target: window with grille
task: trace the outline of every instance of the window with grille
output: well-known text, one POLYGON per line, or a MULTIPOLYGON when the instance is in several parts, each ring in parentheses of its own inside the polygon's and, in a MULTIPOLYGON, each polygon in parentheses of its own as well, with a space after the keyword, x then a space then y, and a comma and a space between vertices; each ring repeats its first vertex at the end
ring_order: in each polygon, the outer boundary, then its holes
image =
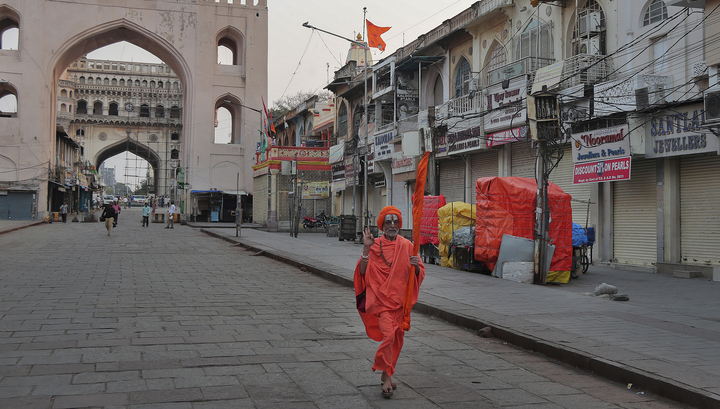
POLYGON ((646 26, 660 22, 668 18, 667 8, 662 0, 653 0, 648 6, 645 12, 643 20, 643 26, 646 26))
POLYGON ((539 24, 534 18, 527 26, 523 32, 516 41, 516 59, 521 59, 531 57, 553 59, 553 48, 551 34, 551 23, 539 24))
POLYGON ((470 79, 471 69, 470 63, 462 56, 461 59, 457 66, 456 71, 454 85, 454 94, 455 98, 461 97, 469 92, 468 88, 467 83, 470 79))
POLYGON ((348 130, 348 116, 346 104, 342 103, 338 112, 338 134, 341 136, 346 135, 348 130))
POLYGON ((438 76, 435 82, 433 92, 434 100, 433 105, 436 106, 440 105, 444 102, 443 99, 443 86, 442 77, 438 76))

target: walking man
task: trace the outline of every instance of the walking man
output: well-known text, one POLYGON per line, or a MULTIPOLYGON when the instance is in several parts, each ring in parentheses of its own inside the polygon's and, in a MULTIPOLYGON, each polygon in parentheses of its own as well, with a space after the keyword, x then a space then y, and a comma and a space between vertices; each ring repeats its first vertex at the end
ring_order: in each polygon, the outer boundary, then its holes
POLYGON ((66 223, 68 210, 68 206, 66 201, 65 200, 61 206, 60 205, 60 210, 62 218, 63 223, 66 223))
POLYGON ((168 209, 168 219, 166 227, 172 229, 174 224, 174 220, 175 208, 174 201, 172 201, 170 206, 168 209))
POLYGON ((104 220, 106 231, 107 229, 108 237, 111 233, 112 227, 115 225, 114 221, 117 216, 115 206, 112 204, 106 204, 101 215, 101 220, 104 220))
POLYGON ((374 359, 372 371, 381 370, 381 396, 388 398, 392 396, 396 385, 392 380, 404 339, 404 332, 409 329, 409 310, 417 301, 420 287, 425 275, 425 267, 418 256, 412 256, 413 246, 411 242, 398 234, 402 224, 401 211, 393 206, 386 206, 381 212, 377 220, 378 229, 383 231, 384 235, 376 239, 367 226, 363 233, 363 252, 354 272, 354 284, 359 312, 370 338, 381 342, 374 359), (411 293, 406 292, 409 280, 414 280, 411 293), (406 318, 403 305, 408 305, 406 318))
POLYGON ((152 209, 149 205, 149 203, 145 202, 142 212, 142 226, 147 227, 149 224, 149 219, 152 209))

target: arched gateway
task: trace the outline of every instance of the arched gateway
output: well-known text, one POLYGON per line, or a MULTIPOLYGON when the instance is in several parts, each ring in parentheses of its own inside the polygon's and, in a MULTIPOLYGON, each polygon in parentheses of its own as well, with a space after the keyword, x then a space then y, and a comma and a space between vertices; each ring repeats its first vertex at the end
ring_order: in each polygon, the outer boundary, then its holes
MULTIPOLYGON (((127 41, 152 53, 170 67, 179 80, 182 91, 182 108, 175 111, 182 123, 173 152, 185 176, 184 183, 199 191, 236 191, 238 168, 240 172, 240 191, 252 192, 252 168, 256 143, 260 141, 255 118, 243 113, 242 106, 259 107, 267 89, 267 0, 126 0, 120 6, 101 0, 84 0, 80 2, 62 2, 46 0, 0 0, 0 21, 10 20, 19 29, 18 50, 0 50, 0 75, 3 91, 15 94, 18 106, 16 115, 0 117, 0 148, 3 153, 3 169, 7 169, 0 178, 0 190, 34 197, 33 217, 41 217, 53 210, 50 189, 61 167, 69 189, 80 189, 83 169, 67 161, 73 147, 80 152, 85 151, 84 141, 72 133, 64 137, 70 142, 62 144, 58 135, 58 111, 78 109, 71 104, 63 104, 60 88, 62 73, 77 59, 98 48, 121 41, 127 41), (229 144, 214 144, 215 111, 219 100, 237 101, 228 105, 235 125, 229 144), (231 65, 218 64, 218 47, 232 51, 231 65), (231 163, 237 166, 217 166, 222 163, 231 163)), ((88 160, 94 165, 123 150, 136 151, 155 168, 168 160, 159 157, 135 140, 131 129, 126 139, 107 144, 96 150, 88 160)), ((135 94, 124 93, 119 86, 112 106, 99 107, 114 112, 152 95, 159 84, 142 84, 135 94)), ((177 198, 183 202, 183 213, 189 214, 197 204, 188 188, 177 192, 177 198)), ((98 107, 90 97, 81 108, 90 113, 98 107)), ((171 107, 163 107, 166 115, 171 116, 171 107)), ((102 138, 98 135, 84 134, 85 138, 102 138)), ((114 83, 101 84, 112 91, 114 83)))

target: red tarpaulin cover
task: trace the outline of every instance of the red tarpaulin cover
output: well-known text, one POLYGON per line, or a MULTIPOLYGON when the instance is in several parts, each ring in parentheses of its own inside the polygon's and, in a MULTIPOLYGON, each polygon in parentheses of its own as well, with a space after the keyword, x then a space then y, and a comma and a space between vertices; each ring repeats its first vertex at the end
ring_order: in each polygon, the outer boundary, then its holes
POLYGON ((420 244, 423 245, 431 243, 437 246, 439 245, 438 234, 438 229, 439 219, 437 211, 446 204, 446 198, 442 195, 437 196, 424 196, 424 200, 421 225, 420 234, 420 244))
MULTIPOLYGON (((477 180, 476 187, 475 259, 483 262, 493 270, 498 257, 503 234, 534 239, 535 217, 537 186, 536 179, 513 177, 486 177, 477 180)), ((549 238, 555 248, 549 271, 570 271, 572 264, 572 219, 571 196, 553 183, 549 183, 548 196, 550 215, 549 238)))

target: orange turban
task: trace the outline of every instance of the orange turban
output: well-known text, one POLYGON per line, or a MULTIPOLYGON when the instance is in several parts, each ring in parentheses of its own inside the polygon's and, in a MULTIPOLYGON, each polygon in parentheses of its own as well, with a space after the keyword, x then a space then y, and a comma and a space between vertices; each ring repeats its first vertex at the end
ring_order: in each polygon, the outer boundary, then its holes
POLYGON ((377 222, 379 230, 383 230, 383 226, 385 219, 386 215, 392 214, 397 215, 399 220, 399 224, 398 228, 402 228, 402 220, 401 211, 397 208, 393 206, 387 206, 382 209, 378 217, 377 222))

